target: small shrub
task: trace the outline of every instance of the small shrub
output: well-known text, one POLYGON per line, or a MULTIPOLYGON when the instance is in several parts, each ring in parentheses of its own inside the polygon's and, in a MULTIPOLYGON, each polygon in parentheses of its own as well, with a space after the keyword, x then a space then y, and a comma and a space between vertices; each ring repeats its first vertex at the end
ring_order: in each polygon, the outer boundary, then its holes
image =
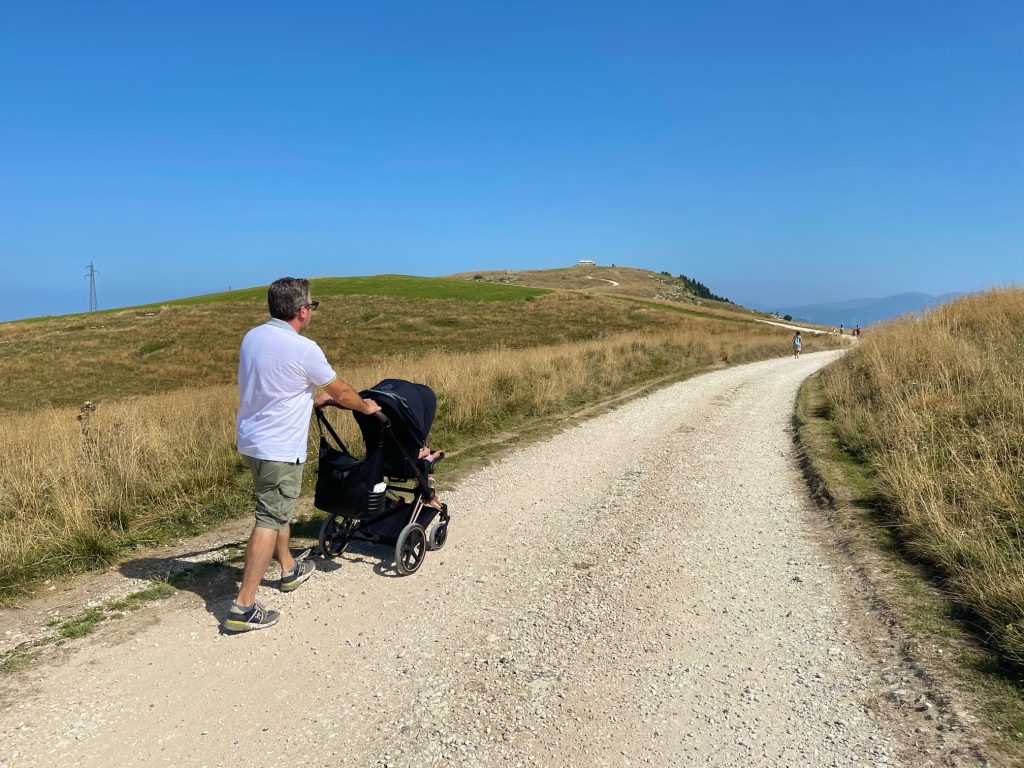
POLYGON ((174 341, 154 341, 152 342, 148 342, 142 345, 139 349, 139 355, 144 356, 169 347, 173 345, 174 341))

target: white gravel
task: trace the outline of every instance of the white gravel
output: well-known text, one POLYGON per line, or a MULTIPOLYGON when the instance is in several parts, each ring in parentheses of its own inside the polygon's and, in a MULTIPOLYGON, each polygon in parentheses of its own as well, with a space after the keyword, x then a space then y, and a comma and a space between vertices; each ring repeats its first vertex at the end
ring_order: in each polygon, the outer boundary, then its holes
POLYGON ((454 512, 449 544, 411 577, 397 578, 380 564, 384 550, 366 549, 337 561, 291 596, 264 587, 263 600, 285 612, 278 627, 238 637, 217 634, 227 600, 187 594, 143 613, 133 634, 110 632, 89 639, 60 665, 31 668, 24 676, 25 691, 0 709, 0 765, 121 766, 435 766, 916 766, 958 764, 942 733, 911 736, 891 690, 906 684, 884 628, 859 599, 825 543, 793 461, 789 427, 795 394, 801 380, 840 353, 828 352, 725 369, 675 385, 530 446, 477 473, 445 497, 454 512))

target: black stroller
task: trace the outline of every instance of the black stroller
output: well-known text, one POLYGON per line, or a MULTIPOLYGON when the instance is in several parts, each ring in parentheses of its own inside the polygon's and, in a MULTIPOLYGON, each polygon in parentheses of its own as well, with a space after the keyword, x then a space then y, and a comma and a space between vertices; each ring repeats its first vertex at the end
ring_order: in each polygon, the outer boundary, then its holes
POLYGON ((436 397, 430 387, 396 379, 387 379, 360 393, 361 397, 375 400, 382 410, 370 416, 353 412, 367 449, 362 461, 353 457, 321 411, 315 410, 320 434, 319 464, 314 505, 328 514, 319 534, 319 545, 323 557, 334 558, 342 554, 351 541, 356 538, 395 547, 396 569, 403 575, 414 573, 421 565, 427 551, 441 549, 446 542, 449 519, 447 505, 430 506, 435 494, 432 485, 432 470, 444 456, 443 452, 432 453, 424 459, 419 457, 421 448, 425 447, 436 409, 436 397), (324 433, 325 429, 337 445, 331 446, 324 433))

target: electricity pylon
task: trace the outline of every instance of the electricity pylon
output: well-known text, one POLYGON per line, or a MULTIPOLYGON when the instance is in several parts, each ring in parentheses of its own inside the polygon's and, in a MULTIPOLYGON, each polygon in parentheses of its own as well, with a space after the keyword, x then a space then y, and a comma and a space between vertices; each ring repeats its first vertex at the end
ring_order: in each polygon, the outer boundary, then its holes
POLYGON ((92 261, 87 266, 87 271, 86 276, 89 280, 89 311, 94 312, 98 310, 98 306, 96 292, 95 276, 97 272, 94 268, 92 261))

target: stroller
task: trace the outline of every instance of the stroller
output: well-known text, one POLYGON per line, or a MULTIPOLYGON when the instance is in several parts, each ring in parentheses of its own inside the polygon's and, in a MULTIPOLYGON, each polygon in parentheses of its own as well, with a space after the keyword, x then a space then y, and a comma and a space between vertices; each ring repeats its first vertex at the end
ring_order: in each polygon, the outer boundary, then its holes
POLYGON ((380 412, 370 415, 354 412, 366 449, 365 458, 360 461, 351 454, 320 410, 315 410, 320 438, 319 461, 314 506, 328 513, 319 533, 319 547, 323 556, 332 559, 342 554, 351 541, 357 538, 394 547, 396 567, 400 574, 409 575, 419 569, 428 550, 439 550, 446 544, 449 519, 447 505, 432 506, 426 503, 435 498, 431 473, 445 453, 436 452, 419 459, 420 448, 425 447, 436 409, 436 398, 429 386, 396 379, 385 379, 359 396, 375 400, 381 408, 380 412), (325 430, 334 440, 333 446, 325 435, 325 430))

